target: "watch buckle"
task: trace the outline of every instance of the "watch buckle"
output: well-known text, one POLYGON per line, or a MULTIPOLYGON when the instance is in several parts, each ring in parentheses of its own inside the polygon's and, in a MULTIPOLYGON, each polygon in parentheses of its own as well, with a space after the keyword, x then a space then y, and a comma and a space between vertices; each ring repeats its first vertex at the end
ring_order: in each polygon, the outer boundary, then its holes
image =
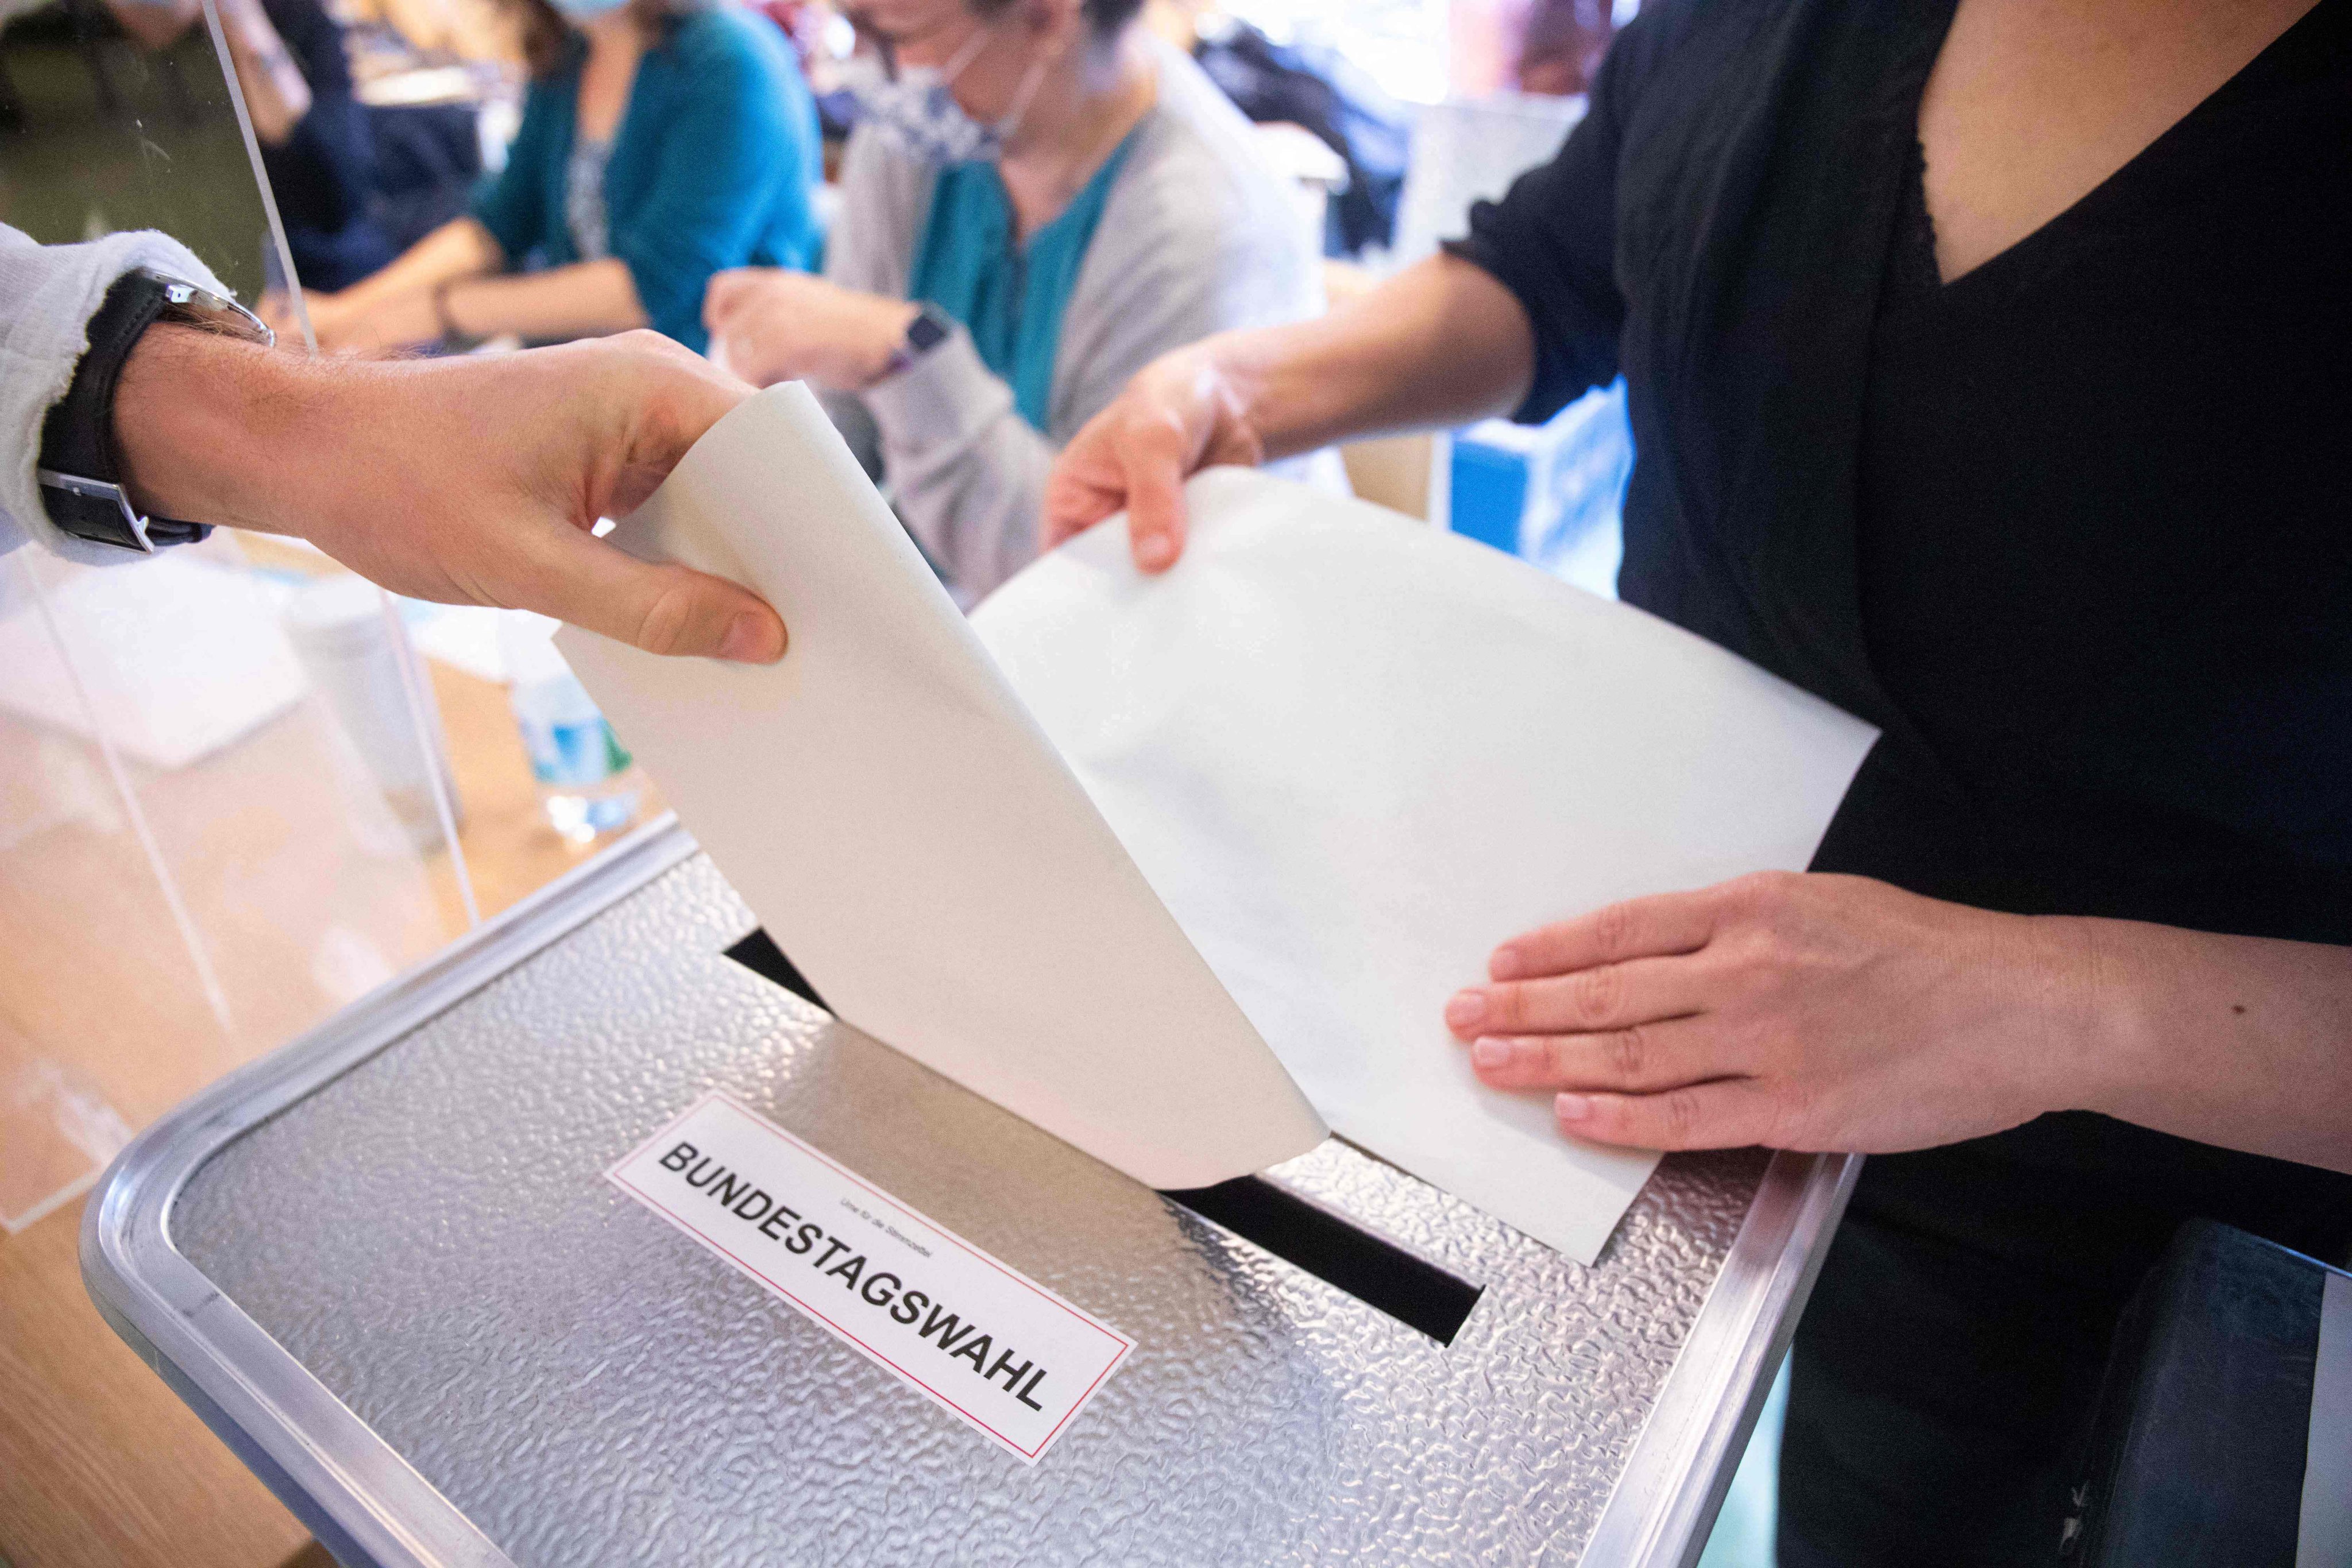
POLYGON ((133 507, 121 485, 44 468, 36 468, 37 480, 41 486, 114 506, 119 510, 131 542, 117 539, 91 540, 146 553, 157 553, 157 547, 149 537, 149 520, 133 507))
POLYGON ((147 267, 138 269, 161 286, 168 307, 177 314, 168 317, 178 324, 189 325, 275 347, 275 332, 252 310, 234 299, 147 267))

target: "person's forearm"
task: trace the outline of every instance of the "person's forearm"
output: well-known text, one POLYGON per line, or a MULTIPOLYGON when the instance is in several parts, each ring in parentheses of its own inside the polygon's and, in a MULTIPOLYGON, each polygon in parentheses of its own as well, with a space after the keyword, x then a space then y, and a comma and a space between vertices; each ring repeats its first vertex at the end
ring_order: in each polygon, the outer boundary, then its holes
POLYGON ((340 433, 372 416, 353 403, 352 394, 367 386, 369 367, 325 363, 294 351, 274 349, 191 328, 158 324, 145 331, 125 363, 117 387, 114 412, 116 442, 133 503, 160 515, 270 532, 299 534, 308 498, 333 478, 340 433))
POLYGON ((2087 972, 2077 990, 2083 1015, 2064 1035, 2082 1043, 2075 1058, 2053 1064, 2084 1089, 2061 1100, 2197 1141, 2352 1173, 2352 949, 2322 944, 2210 934, 2137 922, 2085 919, 2078 923, 2087 972))
POLYGON ((110 0, 108 11, 135 43, 150 52, 160 51, 175 42, 201 15, 201 0, 162 0, 158 3, 149 3, 145 0, 110 0))
POLYGON ((472 216, 460 216, 432 231, 379 272, 334 296, 338 305, 356 313, 404 294, 428 291, 443 282, 498 272, 507 263, 502 247, 487 228, 472 216))
POLYGON ((255 134, 265 145, 282 146, 312 105, 308 82, 257 4, 224 13, 224 31, 255 134))
POLYGON ((1278 327, 1220 334, 1202 345, 1243 400, 1244 416, 1272 458, 1296 455, 1339 440, 1404 428, 1457 425, 1507 412, 1524 399, 1533 374, 1533 337, 1525 311, 1508 289, 1474 264, 1441 254, 1319 318, 1278 327))
POLYGON ((511 333, 529 339, 554 340, 603 335, 650 325, 627 265, 610 258, 534 273, 480 279, 452 284, 444 292, 442 305, 446 321, 468 337, 488 337, 511 333))
POLYGON ((448 47, 454 32, 451 5, 446 0, 383 0, 375 7, 377 19, 385 23, 409 45, 419 51, 438 51, 448 47))

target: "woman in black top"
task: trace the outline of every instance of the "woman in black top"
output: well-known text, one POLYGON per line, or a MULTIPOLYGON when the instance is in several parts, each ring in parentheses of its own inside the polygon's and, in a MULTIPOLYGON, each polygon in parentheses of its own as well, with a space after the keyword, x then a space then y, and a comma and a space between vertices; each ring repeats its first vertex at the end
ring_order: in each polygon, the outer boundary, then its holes
MULTIPOLYGON (((307 289, 331 290, 347 287, 383 267, 397 254, 397 245, 369 210, 380 173, 369 112, 356 99, 341 27, 327 13, 320 0, 232 0, 221 7, 241 81, 258 76, 259 52, 273 33, 301 72, 307 100, 298 113, 267 120, 257 111, 253 115, 262 160, 280 212, 299 279, 307 289)), ((258 110, 249 87, 247 106, 258 110)))
MULTIPOLYGON (((368 211, 377 177, 376 156, 365 108, 355 98, 341 27, 330 17, 320 0, 222 0, 217 11, 299 281, 311 289, 340 289, 379 269, 397 253, 392 240, 368 211)), ((166 47, 202 17, 201 0, 108 0, 112 13, 129 33, 152 50, 166 47)))
POLYGON ((1623 372, 1639 454, 1626 499, 1622 594, 1870 720, 1884 731, 1807 874, 1632 902, 1506 942, 1447 1018, 1496 1088, 1559 1089, 1562 1126, 1580 1135, 1664 1148, 1756 1143, 1874 1152, 1799 1333, 1783 1463, 1781 1564, 2008 1563, 2055 1556, 2069 1460, 2120 1305, 2184 1217, 2206 1214, 2336 1259, 2352 1239, 2352 0, 1664 0, 1621 36, 1559 157, 1474 213, 1467 239, 1321 322, 1214 339, 1153 366, 1064 453, 1047 499, 1054 538, 1130 504, 1139 564, 1164 569, 1181 546, 1181 477, 1371 430, 1510 412, 1535 420, 1623 372))

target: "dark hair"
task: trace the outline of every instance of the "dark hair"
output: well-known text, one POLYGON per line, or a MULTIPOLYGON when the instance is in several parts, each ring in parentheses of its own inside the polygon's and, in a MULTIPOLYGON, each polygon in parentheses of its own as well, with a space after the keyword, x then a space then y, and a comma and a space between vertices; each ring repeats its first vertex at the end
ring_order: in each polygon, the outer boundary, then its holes
MULTIPOLYGON (((1146 0, 1081 0, 1080 13, 1097 37, 1107 38, 1121 31, 1141 13, 1146 0)), ((984 18, 999 16, 1013 5, 1016 0, 965 0, 973 14, 984 18)))
MULTIPOLYGON (((576 31, 549 0, 503 0, 520 20, 522 49, 530 76, 542 79, 562 68, 571 58, 576 31)), ((712 7, 713 0, 628 0, 627 10, 649 47, 660 43, 684 16, 712 7)))

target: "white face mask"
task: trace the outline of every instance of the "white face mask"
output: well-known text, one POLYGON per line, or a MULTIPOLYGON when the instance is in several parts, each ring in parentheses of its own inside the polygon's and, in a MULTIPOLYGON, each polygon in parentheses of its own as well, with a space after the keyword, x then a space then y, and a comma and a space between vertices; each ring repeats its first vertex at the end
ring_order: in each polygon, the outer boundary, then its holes
POLYGON ((996 159, 1017 131, 1042 81, 1048 61, 1039 58, 1029 66, 1005 114, 991 125, 974 121, 953 98, 950 86, 993 35, 985 30, 977 33, 942 67, 904 67, 893 77, 886 72, 877 55, 855 56, 844 70, 847 85, 859 100, 861 122, 872 122, 877 132, 914 158, 940 163, 996 159))

